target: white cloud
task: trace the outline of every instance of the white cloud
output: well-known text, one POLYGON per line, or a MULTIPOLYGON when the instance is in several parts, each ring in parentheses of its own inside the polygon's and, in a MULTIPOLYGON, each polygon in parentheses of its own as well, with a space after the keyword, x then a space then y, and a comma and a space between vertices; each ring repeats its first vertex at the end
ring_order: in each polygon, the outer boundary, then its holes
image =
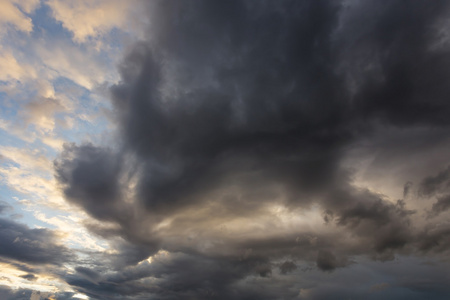
POLYGON ((52 169, 52 162, 40 152, 36 150, 30 150, 13 147, 0 146, 0 153, 4 158, 19 164, 22 169, 31 170, 35 170, 48 171, 52 169))
POLYGON ((4 32, 7 25, 12 25, 15 29, 29 33, 33 30, 32 19, 26 15, 31 13, 39 6, 40 2, 39 0, 0 0, 0 32, 4 32))
POLYGON ((13 55, 11 50, 5 50, 0 47, 0 81, 21 81, 25 78, 37 78, 36 70, 31 66, 22 62, 17 61, 16 57, 13 55))
POLYGON ((96 85, 104 82, 105 81, 112 81, 116 80, 117 76, 113 66, 109 66, 103 61, 92 53, 83 50, 67 43, 60 42, 56 42, 51 45, 48 43, 42 43, 36 46, 38 55, 42 63, 46 66, 45 75, 47 78, 54 79, 58 77, 64 77, 89 90, 90 90, 96 85))
POLYGON ((63 27, 73 33, 73 37, 76 42, 84 42, 89 38, 95 38, 106 33, 113 28, 119 28, 125 26, 132 6, 131 1, 115 0, 85 0, 71 1, 51 0, 46 4, 52 9, 54 18, 62 23, 63 27))

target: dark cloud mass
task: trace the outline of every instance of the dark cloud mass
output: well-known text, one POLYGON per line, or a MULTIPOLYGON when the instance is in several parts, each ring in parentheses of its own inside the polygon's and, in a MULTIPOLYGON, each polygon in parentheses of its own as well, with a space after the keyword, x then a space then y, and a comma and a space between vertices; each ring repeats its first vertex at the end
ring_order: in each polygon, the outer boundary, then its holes
MULTIPOLYGON (((373 299, 397 299, 398 294, 411 299, 427 298, 442 299, 445 287, 410 282, 404 286, 374 282, 372 286, 353 288, 352 275, 344 273, 345 282, 338 287, 332 274, 350 269, 358 273, 358 261, 370 259, 388 261, 400 256, 448 258, 450 226, 444 217, 450 206, 449 156, 439 155, 440 170, 431 167, 432 150, 446 144, 449 135, 450 55, 446 26, 450 9, 448 1, 165 1, 145 2, 149 22, 146 38, 127 51, 119 67, 121 81, 110 88, 117 143, 106 148, 90 144, 67 144, 54 165, 57 178, 67 200, 81 208, 100 223, 88 226, 94 233, 116 241, 116 254, 103 254, 101 260, 110 261, 111 269, 107 270, 99 263, 77 267, 76 273, 64 275, 65 280, 75 288, 95 299, 334 299, 342 298, 373 299), (372 161, 373 169, 380 170, 379 180, 396 169, 402 181, 393 193, 403 193, 403 199, 393 198, 363 180, 358 181, 361 164, 345 165, 349 161, 372 161), (408 174, 406 166, 422 167, 417 174, 408 174), (410 153, 422 157, 418 160, 405 159, 410 153), (153 255, 152 263, 144 260, 153 255)), ((17 252, 30 262, 35 254, 17 252)))

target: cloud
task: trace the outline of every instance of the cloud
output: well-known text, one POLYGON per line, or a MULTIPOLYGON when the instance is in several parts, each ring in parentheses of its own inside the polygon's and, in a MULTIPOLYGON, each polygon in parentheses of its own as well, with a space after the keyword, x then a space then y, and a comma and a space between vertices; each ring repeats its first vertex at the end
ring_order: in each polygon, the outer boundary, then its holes
POLYGON ((60 265, 72 259, 73 255, 70 250, 63 246, 57 244, 57 235, 48 229, 30 229, 25 225, 6 219, 0 219, 0 234, 2 242, 2 246, 0 250, 0 256, 3 257, 14 260, 34 264, 51 264, 60 265))
POLYGON ((75 294, 68 292, 66 293, 62 292, 60 293, 56 293, 42 292, 24 288, 12 289, 6 286, 0 286, 0 295, 2 299, 9 300, 41 300, 59 299, 63 300, 74 299, 71 297, 75 294))
POLYGON ((8 147, 2 146, 4 147, 0 147, 0 152, 2 155, 4 160, 8 160, 20 165, 22 169, 27 170, 33 170, 48 171, 52 165, 51 161, 47 158, 38 150, 32 151, 28 151, 24 149, 13 147, 8 147))
POLYGON ((63 112, 67 109, 57 100, 52 98, 43 98, 27 103, 24 107, 24 119, 28 124, 32 124, 41 129, 47 132, 51 132, 55 127, 55 114, 58 113, 63 112))
POLYGON ((28 196, 31 202, 37 201, 35 204, 44 205, 48 207, 58 207, 61 209, 66 209, 66 205, 57 188, 57 182, 52 176, 52 161, 46 155, 44 151, 13 147, 2 146, 0 150, 4 157, 2 168, 0 170, 0 178, 3 184, 11 189, 28 196))
POLYGON ((72 160, 65 160, 55 161, 55 168, 57 171, 57 178, 64 188, 64 193, 69 201, 81 204, 87 212, 99 219, 107 220, 110 218, 122 216, 124 219, 128 217, 124 209, 124 204, 120 201, 121 199, 119 184, 119 177, 120 167, 116 157, 112 155, 110 151, 97 148, 89 144, 79 147, 73 144, 66 144, 62 156, 70 156, 72 160))
POLYGON ((291 261, 284 261, 279 267, 281 274, 286 274, 291 272, 297 269, 297 266, 291 261))
POLYGON ((12 51, 6 50, 0 48, 1 52, 0 59, 0 69, 1 67, 0 76, 0 81, 11 81, 18 80, 18 81, 29 78, 35 79, 37 76, 36 72, 33 67, 26 64, 22 62, 18 62, 15 56, 13 56, 12 51))
POLYGON ((38 277, 33 274, 27 274, 25 275, 19 276, 25 279, 30 281, 34 281, 37 280, 38 277))
POLYGON ((37 42, 35 46, 38 58, 46 68, 46 77, 53 79, 60 77, 64 77, 72 81, 85 89, 92 90, 95 86, 103 83, 109 80, 113 81, 116 76, 112 68, 108 66, 108 62, 96 53, 89 51, 80 47, 75 47, 71 44, 63 41, 56 40, 51 43, 45 42, 37 42))
POLYGON ((437 202, 433 204, 432 209, 433 213, 438 214, 447 210, 450 208, 450 195, 446 195, 446 196, 438 198, 437 202))
POLYGON ((40 0, 27 0, 23 1, 13 0, 4 0, 0 2, 0 15, 1 19, 0 26, 0 30, 3 31, 7 25, 11 25, 18 30, 23 31, 29 33, 33 30, 33 26, 32 21, 30 17, 26 15, 32 13, 40 4, 40 0))
POLYGON ((332 271, 339 265, 336 258, 333 253, 329 251, 322 250, 318 252, 317 261, 317 267, 322 270, 325 271, 332 271))
MULTIPOLYGON (((320 299, 337 295, 361 298, 371 292, 372 283, 366 289, 353 292, 343 286, 329 285, 323 291, 305 283, 294 290, 286 288, 288 278, 303 270, 338 272, 351 268, 356 257, 386 261, 402 255, 445 257, 448 246, 448 224, 424 220, 415 201, 412 184, 402 198, 392 198, 355 179, 355 172, 344 162, 369 139, 372 143, 366 152, 379 149, 381 154, 373 165, 386 170, 399 166, 403 177, 407 175, 401 165, 409 159, 400 160, 410 151, 397 137, 403 137, 407 145, 418 146, 412 153, 424 153, 438 143, 444 145, 449 132, 448 75, 448 52, 432 51, 429 46, 435 42, 429 28, 448 8, 448 3, 441 1, 425 6, 424 2, 414 2, 406 9, 400 0, 383 5, 375 1, 294 1, 259 3, 240 1, 217 3, 206 1, 153 1, 146 4, 149 23, 146 38, 128 51, 119 66, 121 81, 110 88, 114 122, 117 129, 114 146, 110 148, 91 144, 67 144, 54 164, 56 178, 67 200, 81 208, 99 222, 88 225, 93 232, 111 240, 117 255, 98 255, 116 268, 126 268, 125 272, 108 272, 98 265, 78 267, 76 274, 68 274, 65 278, 70 285, 94 298, 150 296, 159 299, 262 299, 306 297, 320 299), (379 128, 392 132, 383 136, 379 128)), ((432 197, 443 189, 448 177, 445 171, 420 182, 418 196, 432 197)), ((75 38, 81 41, 101 29, 94 23, 90 31, 81 27, 75 38)), ((413 179, 407 179, 397 186, 401 196, 405 184, 413 179)), ((446 208, 446 200, 438 200, 435 207, 446 208)), ((441 164, 448 159, 442 155, 438 160, 441 164)))
POLYGON ((4 201, 0 201, 0 214, 4 214, 5 212, 9 212, 13 210, 12 206, 11 206, 7 203, 4 201))
POLYGON ((438 174, 434 176, 429 176, 423 179, 421 183, 420 184, 419 193, 424 196, 432 196, 439 192, 440 192, 444 189, 449 187, 450 175, 450 167, 446 168, 448 169, 442 171, 438 174))
POLYGON ((62 23, 63 27, 72 32, 74 41, 81 43, 90 38, 97 38, 115 28, 121 28, 130 23, 130 14, 133 7, 136 3, 130 3, 122 1, 106 1, 102 0, 90 1, 81 1, 76 4, 58 0, 51 0, 46 3, 51 9, 56 20, 62 23))

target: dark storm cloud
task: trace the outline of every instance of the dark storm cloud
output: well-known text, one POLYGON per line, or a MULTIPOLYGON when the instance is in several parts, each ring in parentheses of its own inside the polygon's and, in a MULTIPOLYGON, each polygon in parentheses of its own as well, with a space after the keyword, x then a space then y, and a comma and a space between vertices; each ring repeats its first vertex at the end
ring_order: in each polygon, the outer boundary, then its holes
MULTIPOLYGON (((119 67, 122 81, 111 87, 111 99, 119 139, 113 150, 92 145, 67 145, 55 164, 56 176, 68 201, 81 207, 95 219, 117 225, 112 227, 92 223, 89 228, 107 238, 122 237, 129 245, 118 243, 114 266, 134 266, 162 248, 176 257, 165 265, 156 264, 139 274, 129 273, 109 277, 102 271, 78 267, 78 274, 67 276, 67 282, 95 298, 139 296, 149 293, 160 299, 271 299, 283 284, 277 276, 290 276, 297 271, 291 260, 313 262, 321 271, 335 271, 352 264, 351 256, 362 255, 381 260, 393 259, 398 253, 444 253, 448 246, 448 228, 431 223, 420 230, 413 226, 420 217, 409 206, 413 185, 402 182, 398 189, 404 192, 404 199, 396 200, 354 184, 353 171, 343 166, 344 159, 359 142, 372 139, 379 130, 404 130, 405 144, 397 139, 374 139, 372 147, 383 152, 381 166, 389 168, 410 149, 419 153, 449 135, 449 52, 440 42, 438 32, 448 9, 447 1, 416 1, 406 4, 402 1, 225 1, 154 1, 146 3, 149 21, 148 38, 128 51, 119 67), (277 226, 256 230, 251 237, 237 230, 227 233, 227 223, 243 220, 252 221, 267 215, 274 204, 286 207, 292 214, 318 206, 323 211, 330 234, 307 228, 296 228, 284 233, 275 232, 277 226), (262 291, 254 288, 245 278, 257 278, 272 286, 262 291), (137 279, 154 278, 145 284, 137 279), (281 274, 273 271, 279 266, 281 274)), ((447 170, 420 183, 418 195, 430 197, 445 190, 449 175, 447 170)), ((440 197, 432 210, 447 210, 447 201, 440 197)), ((332 289, 310 294, 315 299, 325 298, 333 293, 332 289)), ((286 300, 298 296, 298 290, 286 292, 286 300)), ((338 289, 336 294, 352 296, 347 290, 338 289)), ((367 291, 352 295, 362 297, 367 291)))
POLYGON ((2 241, 0 249, 0 256, 4 258, 15 260, 22 262, 34 264, 51 264, 60 265, 71 260, 73 258, 73 254, 65 247, 57 244, 57 237, 53 232, 47 229, 31 229, 24 225, 11 220, 4 219, 0 219, 0 240, 2 241))

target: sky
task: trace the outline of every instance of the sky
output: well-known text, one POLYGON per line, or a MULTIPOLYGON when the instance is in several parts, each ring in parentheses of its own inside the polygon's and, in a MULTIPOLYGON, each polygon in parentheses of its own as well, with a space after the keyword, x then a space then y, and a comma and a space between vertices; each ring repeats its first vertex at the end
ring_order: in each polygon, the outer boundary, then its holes
POLYGON ((81 299, 181 300, 224 299, 306 299, 448 299, 450 284, 450 1, 352 0, 251 1, 145 0, 0 0, 0 298, 8 300, 81 299))

